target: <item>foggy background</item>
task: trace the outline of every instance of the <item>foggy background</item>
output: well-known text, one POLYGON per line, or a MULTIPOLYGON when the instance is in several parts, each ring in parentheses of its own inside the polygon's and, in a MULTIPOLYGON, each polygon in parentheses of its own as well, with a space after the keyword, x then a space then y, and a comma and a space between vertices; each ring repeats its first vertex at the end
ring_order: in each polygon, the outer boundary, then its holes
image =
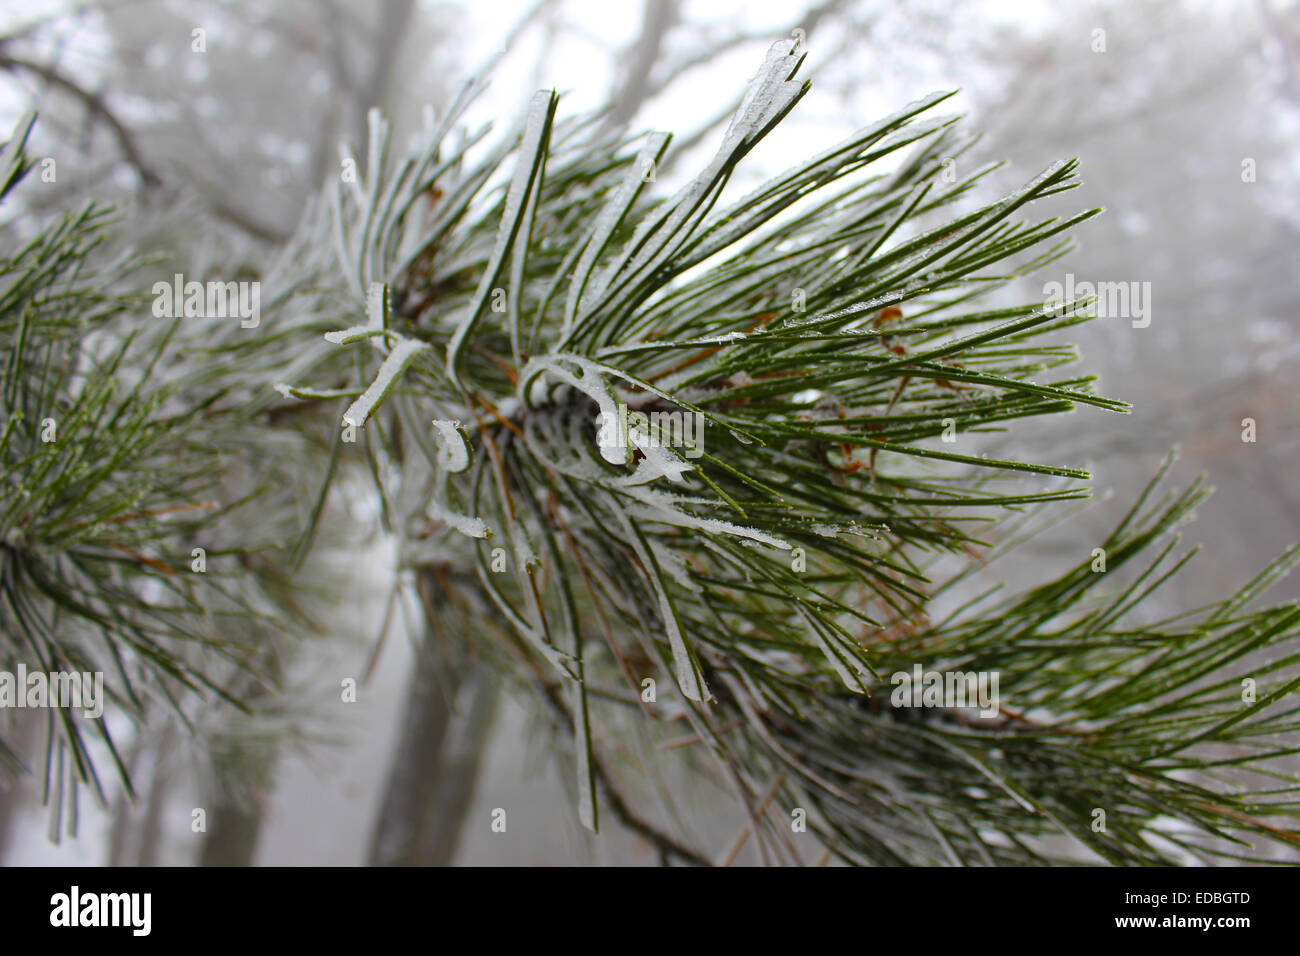
MULTIPOLYGON (((961 88, 953 109, 984 136, 971 163, 1006 160, 979 193, 986 199, 1029 180, 1055 159, 1079 156, 1084 187, 1067 195, 1070 210, 1105 205, 1108 213, 1076 230, 1077 251, 1017 287, 1018 301, 1041 300, 1046 280, 1150 282, 1150 327, 1109 316, 1070 331, 1103 393, 1135 404, 1129 417, 1092 410, 1014 426, 1014 447, 1038 460, 1093 469, 1097 499, 1087 510, 1030 544, 1014 566, 1038 572, 1077 561, 1078 544, 1116 521, 1174 444, 1181 448, 1175 484, 1204 472, 1218 491, 1184 535, 1204 551, 1158 600, 1183 609, 1221 598, 1300 536, 1300 425, 1294 391, 1300 366, 1295 274, 1300 252, 1300 1, 872 0, 689 2, 685 0, 428 3, 417 0, 57 3, 0 1, 0 129, 6 134, 29 105, 41 109, 31 154, 60 156, 58 185, 23 200, 46 214, 91 197, 138 203, 125 225, 145 248, 166 248, 197 273, 212 263, 257 265, 292 232, 307 200, 337 168, 339 140, 364 143, 367 108, 377 105, 393 122, 398 145, 419 125, 425 103, 441 104, 496 54, 501 61, 466 122, 509 124, 535 88, 557 88, 562 116, 615 103, 610 119, 676 134, 657 189, 670 193, 716 145, 746 83, 774 39, 804 30, 812 91, 739 169, 734 195, 932 90, 961 88), (191 56, 193 30, 204 30, 208 54, 191 56), (1241 441, 1243 418, 1256 420, 1257 442, 1241 441)), ((35 780, 0 793, 0 864, 361 864, 374 861, 407 773, 444 773, 468 799, 441 817, 434 853, 460 864, 655 863, 653 848, 609 819, 597 838, 579 828, 569 792, 567 757, 550 746, 528 701, 498 687, 462 687, 449 766, 422 767, 419 736, 405 715, 421 707, 413 639, 399 610, 374 672, 349 710, 336 707, 338 681, 323 679, 320 700, 302 700, 298 733, 268 756, 225 758, 240 787, 241 839, 190 832, 191 808, 212 805, 213 784, 182 727, 145 727, 133 748, 140 801, 100 808, 82 799, 77 837, 51 844, 35 780), (495 807, 509 811, 509 834, 489 830, 495 807)), ((395 558, 374 514, 337 505, 332 520, 349 525, 350 542, 314 559, 351 582, 323 633, 299 659, 302 687, 316 674, 362 672, 382 626, 395 558)), ((671 787, 680 772, 669 756, 650 771, 679 795, 673 812, 711 845, 729 846, 746 823, 726 794, 701 781, 671 787)), ((35 756, 44 729, 19 713, 13 735, 35 756)), ((1300 581, 1286 580, 1274 598, 1300 597, 1300 581)))

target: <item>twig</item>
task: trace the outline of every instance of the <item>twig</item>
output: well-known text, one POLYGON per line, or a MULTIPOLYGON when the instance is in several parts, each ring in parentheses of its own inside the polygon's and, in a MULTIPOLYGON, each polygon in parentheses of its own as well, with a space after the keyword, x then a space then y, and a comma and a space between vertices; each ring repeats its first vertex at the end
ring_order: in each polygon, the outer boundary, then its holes
MULTIPOLYGON (((617 787, 612 776, 597 752, 593 749, 592 764, 597 783, 605 798, 605 803, 624 826, 651 842, 658 850, 662 861, 676 856, 685 862, 699 866, 712 866, 710 860, 642 818, 631 809, 617 787)), ((557 715, 557 721, 569 734, 573 734, 573 716, 559 694, 559 687, 549 686, 539 679, 540 691, 557 715)))
MULTIPOLYGON (((768 807, 784 783, 788 772, 783 769, 777 775, 767 790, 760 799, 756 811, 759 816, 766 813, 768 807)), ((734 863, 735 859, 753 831, 753 825, 748 825, 743 829, 722 861, 721 866, 728 867, 734 863)))
POLYGON ((90 92, 57 70, 22 58, 0 53, 0 69, 12 72, 20 70, 33 74, 75 96, 95 115, 102 119, 114 135, 125 158, 136 171, 146 188, 156 188, 162 184, 162 179, 144 160, 132 135, 119 120, 100 95, 90 92))

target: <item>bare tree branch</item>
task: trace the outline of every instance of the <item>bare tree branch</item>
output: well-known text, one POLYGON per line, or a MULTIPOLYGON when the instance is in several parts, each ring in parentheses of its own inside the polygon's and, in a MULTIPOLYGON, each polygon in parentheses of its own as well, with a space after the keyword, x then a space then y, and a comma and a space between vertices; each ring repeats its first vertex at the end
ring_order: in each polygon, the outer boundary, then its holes
POLYGON ((610 100, 610 108, 604 119, 605 128, 621 128, 631 120, 654 91, 650 81, 651 74, 660 57, 663 41, 669 30, 677 23, 679 16, 679 0, 644 0, 642 24, 639 37, 630 52, 627 66, 610 100))
POLYGON ((80 100, 90 111, 107 125, 113 134, 125 158, 138 174, 144 187, 155 188, 162 184, 162 179, 143 158, 133 136, 107 105, 102 97, 84 88, 58 70, 25 59, 0 52, 0 69, 9 72, 23 71, 39 77, 51 85, 64 90, 80 100))

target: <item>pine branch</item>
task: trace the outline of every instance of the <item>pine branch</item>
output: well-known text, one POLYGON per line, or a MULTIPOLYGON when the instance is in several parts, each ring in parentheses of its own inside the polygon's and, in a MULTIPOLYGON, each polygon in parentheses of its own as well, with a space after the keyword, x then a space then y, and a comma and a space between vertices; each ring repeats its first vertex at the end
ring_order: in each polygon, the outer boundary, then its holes
MULTIPOLYGON (((153 708, 174 710, 184 722, 202 699, 243 707, 231 688, 240 676, 254 673, 254 684, 268 684, 260 659, 277 643, 263 629, 287 616, 241 565, 265 542, 226 547, 221 540, 222 525, 238 524, 244 493, 230 477, 234 460, 249 459, 262 436, 248 433, 234 416, 213 411, 230 378, 210 391, 170 375, 190 333, 175 322, 138 323, 150 306, 131 289, 144 262, 118 250, 109 213, 92 205, 27 231, 33 236, 20 246, 10 226, 0 256, 0 335, 6 360, 0 371, 0 461, 0 670, 102 674, 105 711, 96 717, 66 706, 51 710, 43 785, 57 837, 67 801, 85 784, 101 803, 106 799, 96 759, 111 761, 129 796, 135 792, 107 720, 117 709, 138 725, 153 708)), ((22 153, 32 117, 28 117, 0 153, 0 201, 10 196, 29 166, 22 153)))
MULTIPOLYGON (((571 685, 580 817, 595 827, 589 774, 604 775, 591 690, 599 679, 623 680, 635 700, 643 678, 673 676, 651 711, 690 722, 700 748, 727 769, 748 807, 760 850, 770 834, 753 814, 752 799, 779 778, 774 804, 808 809, 812 826, 832 853, 852 863, 1039 863, 1082 858, 1120 863, 1167 863, 1223 856, 1245 841, 1294 843, 1295 780, 1276 764, 1296 748, 1288 709, 1294 655, 1258 662, 1294 642, 1300 618, 1292 605, 1247 612, 1259 588, 1163 625, 1127 624, 1155 587, 1182 565, 1160 541, 1204 495, 1198 487, 1134 512, 1102 544, 1111 570, 1097 575, 1090 562, 995 605, 968 594, 965 570, 937 583, 926 568, 982 556, 1026 512, 1086 496, 1087 473, 1072 464, 998 459, 949 451, 940 439, 1087 405, 1122 413, 1126 403, 1095 394, 1092 377, 1060 371, 1075 355, 1050 337, 1088 318, 1088 302, 983 308, 978 300, 1067 251, 1063 237, 1099 211, 1021 221, 1031 206, 1077 187, 1075 161, 1057 163, 1007 198, 976 206, 980 168, 953 183, 945 173, 970 145, 949 119, 923 119, 945 96, 922 99, 725 207, 721 195, 738 162, 795 106, 807 86, 793 78, 803 58, 792 40, 774 44, 709 164, 673 197, 656 197, 649 173, 670 146, 664 134, 613 140, 590 119, 557 119, 554 95, 541 93, 522 128, 481 149, 485 132, 451 134, 473 87, 406 160, 389 163, 386 124, 373 119, 367 179, 332 191, 332 240, 344 278, 333 286, 358 316, 323 338, 357 357, 360 376, 281 387, 287 395, 361 394, 343 424, 367 430, 366 454, 399 465, 384 498, 414 566, 428 553, 472 570, 511 631, 512 656, 571 685), (888 675, 916 667, 1001 674, 1010 705, 993 720, 891 705, 888 675), (1126 591, 1102 592, 1108 574, 1160 548, 1126 591), (951 586, 965 610, 936 625, 927 616, 935 597, 951 586), (1234 667, 1250 665, 1259 696, 1246 703, 1234 667), (673 420, 704 429, 684 438, 662 423, 673 420), (659 424, 627 425, 635 411, 659 424)), ((318 344, 300 372, 333 366, 318 344)), ((316 222, 303 240, 323 242, 326 223, 316 222)))

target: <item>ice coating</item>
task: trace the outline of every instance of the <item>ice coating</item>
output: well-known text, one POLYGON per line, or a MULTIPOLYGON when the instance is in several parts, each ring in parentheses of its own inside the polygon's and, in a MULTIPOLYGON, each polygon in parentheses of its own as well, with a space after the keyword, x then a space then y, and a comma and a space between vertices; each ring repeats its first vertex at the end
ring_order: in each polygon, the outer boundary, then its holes
POLYGON ((347 329, 324 333, 324 337, 329 343, 343 345, 369 338, 386 334, 385 330, 373 328, 366 326, 354 326, 347 329))
POLYGON ((641 504, 629 509, 629 514, 640 518, 703 531, 709 534, 733 536, 755 541, 785 551, 791 550, 792 546, 788 542, 755 529, 716 519, 698 517, 682 511, 677 505, 690 500, 675 497, 653 489, 641 487, 629 487, 620 489, 641 504))
POLYGON ((369 286, 367 296, 367 307, 368 327, 373 330, 381 330, 386 328, 387 308, 387 285, 379 282, 372 282, 369 286))
POLYGON ((308 400, 338 398, 356 395, 356 390, 319 390, 294 386, 286 383, 278 383, 273 386, 277 392, 286 398, 295 398, 308 400))
POLYGON ((463 515, 446 510, 436 502, 432 502, 427 510, 429 517, 443 522, 462 534, 472 538, 487 538, 490 534, 489 528, 481 518, 463 515))
MULTIPOLYGON (((670 645, 672 669, 676 680, 684 696, 691 700, 702 702, 711 696, 698 663, 684 638, 674 609, 657 571, 657 565, 651 554, 642 545, 639 533, 632 533, 631 538, 630 543, 646 569, 656 569, 650 576, 650 581, 655 591, 660 611, 660 618, 670 645)), ((630 522, 623 518, 624 526, 632 532, 630 522)))
POLYGON ((692 469, 693 465, 681 458, 669 448, 652 441, 650 437, 639 429, 629 428, 629 440, 644 456, 632 475, 622 480, 629 484, 645 484, 663 476, 672 482, 679 483, 684 481, 685 472, 692 469))
POLYGON ((481 278, 468 312, 457 328, 447 348, 447 376, 458 383, 460 357, 481 315, 489 294, 496 285, 503 260, 513 245, 513 239, 526 212, 528 198, 539 182, 550 132, 550 122, 555 110, 556 94, 538 90, 530 102, 515 170, 507 192, 505 206, 497 231, 495 248, 481 278))
POLYGON ((602 274, 591 288, 587 288, 587 280, 595 267, 598 258, 644 184, 643 171, 648 163, 653 163, 667 145, 668 137, 661 133, 652 133, 617 189, 602 208, 594 225, 591 237, 576 268, 566 307, 562 340, 567 340, 575 319, 581 318, 586 308, 605 291, 610 276, 602 274))
POLYGON ((343 417, 343 421, 345 425, 361 426, 369 417, 373 410, 390 392, 397 378, 416 355, 429 347, 425 343, 412 339, 400 338, 382 364, 374 380, 362 395, 348 408, 343 417))
POLYGON ((432 423, 438 434, 438 465, 449 473, 458 473, 464 471, 470 463, 470 454, 468 445, 459 428, 459 422, 447 420, 433 419, 432 423))
MULTIPOLYGON (((618 406, 601 375, 600 368, 596 363, 581 357, 567 354, 562 356, 550 356, 531 359, 520 376, 521 390, 528 388, 539 375, 545 373, 582 392, 595 401, 604 421, 619 420, 618 406), (582 373, 581 378, 569 371, 562 362, 576 366, 582 373)), ((621 465, 626 464, 630 456, 630 449, 610 443, 600 446, 601 456, 611 464, 621 465)), ((530 398, 537 399, 536 391, 530 389, 530 398)))
POLYGON ((693 593, 701 593, 703 588, 690 576, 687 563, 683 555, 654 539, 649 539, 649 544, 654 555, 662 570, 677 583, 693 593))

